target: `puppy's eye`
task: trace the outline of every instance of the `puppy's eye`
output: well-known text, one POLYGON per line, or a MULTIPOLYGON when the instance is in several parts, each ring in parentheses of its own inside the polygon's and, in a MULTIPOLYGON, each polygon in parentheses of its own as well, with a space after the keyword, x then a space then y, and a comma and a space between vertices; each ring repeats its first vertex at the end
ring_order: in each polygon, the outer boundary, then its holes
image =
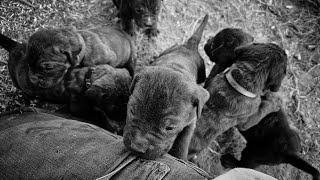
POLYGON ((175 128, 171 126, 169 126, 164 129, 167 131, 173 131, 175 128))
POLYGON ((49 63, 44 63, 40 64, 40 67, 47 70, 51 70, 54 69, 54 65, 49 63))
POLYGON ((130 108, 130 113, 133 114, 134 114, 134 112, 132 108, 130 108))
POLYGON ((140 14, 141 13, 143 13, 143 9, 141 8, 136 8, 136 10, 135 8, 136 12, 140 14))

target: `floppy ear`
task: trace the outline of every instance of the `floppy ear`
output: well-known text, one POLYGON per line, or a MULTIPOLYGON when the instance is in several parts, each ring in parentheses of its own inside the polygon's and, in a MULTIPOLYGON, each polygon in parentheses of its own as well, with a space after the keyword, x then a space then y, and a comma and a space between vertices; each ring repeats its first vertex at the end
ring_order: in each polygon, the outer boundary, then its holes
POLYGON ((197 108, 197 118, 200 118, 202 110, 202 109, 204 105, 208 100, 210 96, 209 92, 205 89, 202 87, 197 85, 198 87, 197 86, 195 94, 191 97, 191 99, 193 106, 197 108))
POLYGON ((268 79, 267 77, 266 85, 265 89, 269 89, 272 92, 278 92, 281 86, 283 78, 285 77, 286 73, 286 67, 279 65, 278 67, 276 66, 270 67, 272 68, 269 72, 268 79))
POLYGON ((81 60, 80 59, 81 49, 80 49, 73 51, 72 52, 71 48, 66 48, 66 49, 61 47, 61 48, 58 46, 54 46, 53 48, 55 52, 59 53, 64 54, 67 58, 68 63, 72 66, 70 67, 74 67, 79 65, 81 60))
POLYGON ((270 91, 275 92, 279 91, 280 88, 283 80, 286 74, 287 68, 287 57, 284 51, 279 51, 281 52, 274 53, 272 57, 272 64, 271 62, 269 68, 269 72, 265 87, 265 89, 269 89, 270 91))
POLYGON ((132 94, 135 86, 138 81, 140 77, 137 75, 135 75, 131 83, 129 90, 130 94, 132 94))
POLYGON ((141 76, 142 76, 141 71, 145 70, 149 67, 145 66, 146 67, 141 66, 137 66, 135 69, 134 74, 135 74, 131 83, 129 90, 130 94, 132 94, 135 86, 138 81, 140 80, 141 76))

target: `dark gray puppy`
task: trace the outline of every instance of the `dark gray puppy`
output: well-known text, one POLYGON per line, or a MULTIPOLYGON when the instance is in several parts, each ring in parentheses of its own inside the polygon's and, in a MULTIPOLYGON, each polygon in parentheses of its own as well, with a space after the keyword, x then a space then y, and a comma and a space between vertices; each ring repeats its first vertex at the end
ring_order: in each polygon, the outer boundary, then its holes
POLYGON ((240 46, 246 45, 252 42, 254 39, 251 35, 245 32, 241 29, 235 28, 225 28, 220 31, 213 37, 209 38, 207 42, 204 47, 204 49, 206 53, 212 62, 216 63, 215 64, 209 76, 208 75, 208 79, 211 79, 228 67, 229 67, 233 64, 235 56, 235 49, 240 46))
POLYGON ((224 166, 229 168, 242 167, 251 168, 255 168, 261 165, 274 165, 284 163, 288 163, 312 175, 314 180, 320 180, 320 172, 315 168, 299 156, 299 153, 302 149, 299 136, 295 130, 290 128, 285 112, 282 109, 277 112, 270 113, 257 124, 246 131, 240 131, 247 141, 246 147, 242 152, 240 161, 235 158, 230 154, 226 154, 221 157, 221 161, 224 166))
POLYGON ((204 107, 201 118, 197 122, 195 131, 190 144, 189 153, 191 156, 196 154, 204 148, 219 135, 231 127, 236 126, 241 130, 246 130, 259 123, 260 120, 270 113, 279 110, 278 99, 273 96, 269 91, 275 92, 279 90, 283 79, 286 75, 287 57, 284 51, 277 45, 269 43, 256 43, 237 48, 235 52, 236 57, 235 62, 228 71, 219 74, 212 79, 206 79, 207 89, 210 94, 210 98, 204 107))
POLYGON ((202 108, 209 97, 209 93, 196 82, 203 82, 205 78, 205 68, 204 61, 201 57, 198 51, 198 47, 203 32, 208 20, 208 15, 206 15, 198 29, 194 33, 185 44, 174 46, 166 50, 153 62, 152 66, 146 67, 136 73, 131 88, 132 93, 129 100, 127 118, 124 134, 124 143, 126 147, 136 154, 147 159, 155 159, 165 154, 171 149, 170 154, 179 158, 186 159, 189 144, 191 136, 195 127, 196 121, 200 116, 202 108))
POLYGON ((145 30, 145 34, 150 37, 158 35, 159 31, 157 27, 158 16, 160 11, 161 5, 161 0, 113 0, 113 3, 116 5, 120 12, 119 13, 122 23, 124 30, 131 35, 132 35, 136 34, 134 33, 132 21, 134 20, 137 25, 141 28, 145 30))

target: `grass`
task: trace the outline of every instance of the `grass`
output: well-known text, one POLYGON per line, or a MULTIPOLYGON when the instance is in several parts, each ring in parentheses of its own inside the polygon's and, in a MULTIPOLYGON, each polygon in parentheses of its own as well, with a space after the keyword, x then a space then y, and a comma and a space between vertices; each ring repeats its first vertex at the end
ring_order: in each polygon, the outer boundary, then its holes
MULTIPOLYGON (((145 65, 165 49, 177 43, 181 43, 189 37, 198 24, 196 24, 207 12, 210 16, 209 23, 204 33, 199 50, 206 62, 208 74, 213 65, 203 51, 203 46, 208 38, 215 35, 218 31, 226 27, 237 27, 251 33, 257 42, 274 42, 282 46, 289 58, 288 71, 279 94, 282 98, 284 107, 290 118, 290 123, 299 130, 303 148, 302 156, 320 170, 320 115, 319 111, 320 107, 320 28, 319 23, 320 3, 316 0, 278 0, 231 0, 227 1, 217 0, 164 0, 159 20, 159 27, 161 34, 153 41, 149 41, 141 34, 136 37, 139 65, 145 65)), ((18 41, 23 41, 39 28, 50 27, 62 27, 67 26, 81 29, 115 23, 118 21, 116 9, 110 0, 1 0, 0 5, 0 32, 18 41)), ((49 103, 36 100, 26 99, 19 90, 14 87, 8 74, 7 65, 8 53, 0 48, 0 112, 30 105, 54 110, 57 106, 49 103)), ((257 169, 281 180, 291 179, 300 180, 310 179, 310 176, 289 165, 284 164, 276 166, 263 166, 257 169)), ((215 175, 221 171, 219 164, 219 153, 211 152, 208 148, 202 164, 203 168, 215 175)))

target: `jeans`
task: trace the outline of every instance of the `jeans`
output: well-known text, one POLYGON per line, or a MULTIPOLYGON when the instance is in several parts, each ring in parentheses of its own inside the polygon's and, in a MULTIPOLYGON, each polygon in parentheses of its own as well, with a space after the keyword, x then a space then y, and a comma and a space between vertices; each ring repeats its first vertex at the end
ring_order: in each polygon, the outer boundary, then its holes
POLYGON ((114 179, 119 179, 123 180, 132 179, 149 179, 162 180, 160 179, 187 180, 210 179, 210 177, 206 172, 192 164, 167 155, 154 161, 140 158, 130 153, 123 144, 122 137, 118 136, 96 126, 86 123, 61 117, 44 112, 44 110, 32 108, 28 108, 17 111, 0 115, 0 179, 78 179, 97 179, 101 180, 114 179))

